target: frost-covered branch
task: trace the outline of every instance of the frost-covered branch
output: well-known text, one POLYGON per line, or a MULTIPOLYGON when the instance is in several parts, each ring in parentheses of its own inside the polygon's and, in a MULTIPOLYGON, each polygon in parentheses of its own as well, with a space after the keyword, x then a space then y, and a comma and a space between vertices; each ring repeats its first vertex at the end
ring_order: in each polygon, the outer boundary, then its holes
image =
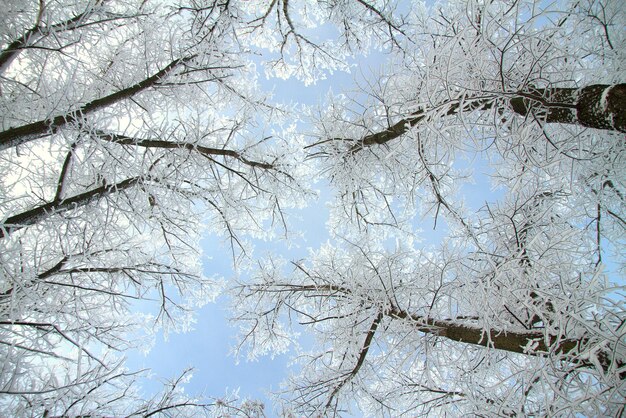
POLYGON ((135 138, 118 134, 113 134, 102 132, 93 133, 100 139, 114 143, 124 145, 130 145, 148 148, 173 149, 183 149, 201 154, 207 156, 224 156, 233 158, 242 162, 242 163, 251 167, 269 170, 276 169, 274 165, 270 163, 260 162, 247 159, 239 152, 234 150, 221 148, 213 148, 187 142, 180 142, 151 139, 135 138))
POLYGON ((45 120, 41 120, 17 127, 11 128, 0 133, 0 151, 27 143, 31 141, 56 132, 66 125, 78 122, 85 116, 106 107, 132 97, 137 94, 158 84, 164 78, 177 68, 192 60, 195 56, 186 57, 174 60, 157 72, 141 81, 130 86, 94 100, 81 106, 77 109, 66 114, 55 116, 45 120))
MULTIPOLYGON (((571 124, 598 129, 626 132, 626 84, 592 85, 579 88, 558 88, 536 89, 498 96, 490 98, 477 97, 468 97, 443 103, 431 108, 417 111, 393 124, 386 129, 365 136, 359 139, 338 138, 335 140, 355 142, 350 148, 350 152, 356 152, 368 146, 384 144, 403 135, 412 128, 429 119, 453 116, 493 108, 499 100, 509 103, 510 109, 519 116, 529 117, 533 115, 545 123, 556 123, 571 124)), ((327 139, 321 143, 327 143, 327 139)))
POLYGON ((147 179, 141 177, 132 177, 114 184, 105 184, 101 186, 73 196, 65 198, 60 201, 52 201, 38 206, 7 218, 0 229, 0 239, 24 227, 35 224, 45 218, 71 210, 80 208, 92 202, 97 201, 110 194, 120 192, 136 185, 147 179))
MULTIPOLYGON (((45 3, 41 1, 36 21, 33 27, 29 29, 19 37, 8 44, 0 53, 0 75, 2 75, 9 67, 14 59, 19 55, 21 51, 33 45, 42 37, 49 36, 55 33, 74 30, 86 24, 90 17, 94 15, 105 0, 96 0, 93 4, 89 4, 83 12, 63 21, 42 27, 41 20, 42 16, 45 10, 45 3)), ((90 25, 95 22, 89 22, 90 25)))

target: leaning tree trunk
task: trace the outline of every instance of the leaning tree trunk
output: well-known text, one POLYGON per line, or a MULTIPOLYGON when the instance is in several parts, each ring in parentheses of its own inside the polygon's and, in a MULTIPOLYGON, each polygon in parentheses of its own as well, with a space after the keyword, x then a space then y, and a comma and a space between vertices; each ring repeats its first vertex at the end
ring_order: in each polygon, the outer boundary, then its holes
POLYGON ((626 84, 606 85, 597 84, 579 88, 564 88, 534 89, 524 93, 519 93, 510 100, 511 108, 518 114, 525 116, 532 113, 538 116, 547 123, 556 123, 575 124, 592 128, 626 132, 626 84))
MULTIPOLYGON (((418 331, 461 343, 493 348, 504 351, 534 356, 543 356, 551 354, 561 355, 564 360, 573 362, 586 367, 594 367, 595 363, 580 355, 594 342, 585 337, 571 338, 546 334, 542 330, 516 331, 493 330, 485 331, 482 327, 449 320, 441 320, 413 315, 405 311, 393 308, 385 312, 387 316, 397 319, 409 320, 414 323, 418 331)), ((595 354, 599 364, 606 373, 612 366, 616 369, 625 366, 621 359, 613 359, 609 349, 601 349, 595 354)), ((626 378, 626 372, 620 372, 620 378, 626 378)))
MULTIPOLYGON (((521 116, 534 116, 546 123, 561 123, 578 125, 598 129, 626 132, 626 84, 617 84, 611 85, 597 84, 579 88, 565 88, 531 89, 514 93, 508 96, 508 103, 513 112, 521 116)), ((365 147, 376 144, 383 144, 402 135, 412 128, 430 117, 433 109, 425 109, 414 113, 384 130, 363 137, 351 149, 352 153, 358 151, 365 147)), ((447 106, 447 110, 442 117, 452 116, 464 112, 491 109, 498 98, 467 98, 448 103, 443 103, 440 107, 447 106)))
MULTIPOLYGON (((481 326, 452 319, 438 319, 417 315, 397 307, 393 306, 380 310, 367 335, 356 366, 357 372, 367 353, 373 336, 384 316, 393 320, 400 320, 409 321, 416 331, 461 343, 480 346, 524 355, 541 357, 553 354, 560 355, 562 360, 569 361, 584 367, 596 367, 595 363, 582 354, 596 342, 586 336, 572 336, 554 335, 547 333, 543 330, 500 330, 496 329, 486 330, 481 326)), ((286 284, 276 286, 275 291, 303 292, 307 294, 324 295, 331 295, 342 294, 348 296, 352 296, 352 290, 342 286, 318 284, 298 285, 286 284)), ((614 358, 610 348, 605 347, 595 350, 595 355, 601 368, 606 372, 612 369, 624 368, 625 364, 623 358, 614 358)), ((626 380, 626 372, 620 371, 620 377, 626 380)))

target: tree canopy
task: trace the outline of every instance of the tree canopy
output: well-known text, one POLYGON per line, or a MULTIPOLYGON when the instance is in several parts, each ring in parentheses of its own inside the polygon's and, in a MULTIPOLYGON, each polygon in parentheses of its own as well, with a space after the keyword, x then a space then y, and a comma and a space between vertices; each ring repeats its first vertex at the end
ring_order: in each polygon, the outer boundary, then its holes
POLYGON ((249 400, 192 398, 181 390, 187 370, 151 399, 142 398, 138 383, 143 372, 126 369, 123 354, 142 345, 154 330, 188 331, 195 310, 225 292, 231 296, 233 318, 240 332, 238 349, 252 357, 291 350, 299 367, 277 398, 277 413, 287 416, 338 416, 352 412, 372 416, 468 415, 489 416, 621 416, 626 402, 626 319, 623 268, 626 106, 626 11, 619 1, 452 1, 443 2, 246 0, 34 1, 6 1, 0 8, 0 348, 0 409, 14 416, 133 416, 264 415, 262 406, 249 400), (332 240, 302 260, 285 260, 279 253, 257 260, 250 240, 291 236, 290 210, 307 207, 319 181, 331 189, 329 228, 332 240), (356 88, 312 106, 277 103, 257 79, 261 77, 294 78, 304 85, 349 69, 353 58, 375 51, 386 59, 379 69, 356 78, 356 88), (199 237, 214 233, 229 246, 238 278, 223 280, 203 274, 199 237), (467 186, 477 180, 479 169, 487 179, 478 206, 468 201, 467 186), (438 242, 423 241, 425 227, 436 229, 444 237, 438 242), (303 331, 316 338, 311 345, 299 340, 303 331))

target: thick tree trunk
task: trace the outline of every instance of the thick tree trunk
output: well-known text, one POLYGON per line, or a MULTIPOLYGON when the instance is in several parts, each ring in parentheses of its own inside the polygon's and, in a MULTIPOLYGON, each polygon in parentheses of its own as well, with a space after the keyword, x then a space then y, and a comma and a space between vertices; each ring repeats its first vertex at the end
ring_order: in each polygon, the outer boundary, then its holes
POLYGON ((0 239, 26 226, 32 225, 51 215, 82 207, 107 195, 127 189, 142 181, 144 177, 133 177, 111 185, 103 185, 99 187, 77 195, 59 201, 55 201, 44 204, 10 217, 5 220, 3 224, 0 224, 0 239))
MULTIPOLYGON (((626 132, 626 84, 604 85, 597 84, 579 88, 566 88, 536 89, 525 92, 518 92, 509 99, 509 103, 512 110, 519 115, 523 116, 534 115, 547 123, 559 123, 579 125, 597 129, 626 132)), ((356 152, 365 147, 377 144, 383 144, 397 138, 427 118, 431 117, 432 109, 417 112, 382 131, 365 136, 352 147, 351 151, 356 152)), ((492 108, 494 104, 495 98, 468 98, 463 101, 457 101, 447 105, 447 110, 442 116, 452 116, 459 113, 492 108)))
MULTIPOLYGON (((419 331, 458 342, 492 348, 505 351, 535 356, 544 356, 550 354, 564 355, 566 360, 577 362, 587 367, 595 366, 592 362, 585 358, 576 359, 577 355, 583 352, 590 342, 585 338, 561 338, 557 336, 547 335, 542 331, 529 331, 523 332, 491 330, 487 333, 483 328, 448 320, 440 320, 413 315, 405 311, 397 309, 391 309, 386 312, 387 316, 398 319, 407 319, 413 321, 419 331)), ((606 351, 598 351, 595 355, 604 371, 608 371, 611 365, 611 356, 606 351)), ((616 366, 620 368, 624 365, 621 361, 617 360, 616 366)))
POLYGON ((579 88, 557 88, 532 90, 527 93, 520 93, 510 100, 511 108, 517 113, 523 116, 533 114, 547 123, 556 123, 575 124, 598 129, 626 132, 626 84, 606 85, 597 84, 579 88))

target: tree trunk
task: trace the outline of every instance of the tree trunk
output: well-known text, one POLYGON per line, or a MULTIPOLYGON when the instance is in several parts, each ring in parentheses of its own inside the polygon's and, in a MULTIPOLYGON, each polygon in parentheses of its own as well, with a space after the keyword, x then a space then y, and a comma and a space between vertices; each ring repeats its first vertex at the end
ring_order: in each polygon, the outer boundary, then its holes
MULTIPOLYGON (((626 84, 604 85, 597 84, 579 88, 566 88, 534 89, 527 92, 517 92, 509 100, 510 107, 517 114, 523 116, 534 115, 546 123, 561 123, 578 125, 598 129, 626 132, 626 84)), ((364 137, 351 148, 351 152, 356 152, 365 147, 376 144, 383 144, 400 136, 430 116, 431 109, 416 112, 384 130, 364 137)), ((494 104, 495 98, 468 98, 463 101, 458 101, 448 104, 448 109, 442 116, 452 116, 462 112, 491 109, 494 104)))
MULTIPOLYGON (((482 327, 447 319, 435 319, 412 314, 395 306, 383 311, 383 315, 390 318, 411 321, 417 331, 462 343, 476 345, 521 354, 535 356, 545 356, 551 354, 562 355, 564 360, 573 362, 588 367, 597 366, 592 361, 582 355, 587 349, 591 349, 592 341, 585 337, 572 338, 546 334, 543 330, 515 331, 493 330, 486 331, 482 327)), ((352 291, 345 287, 325 284, 293 285, 277 286, 277 291, 302 292, 314 292, 318 295, 322 292, 330 292, 329 296, 338 293, 352 296, 352 291)), ((613 362, 610 347, 595 351, 595 355, 604 371, 609 371, 613 362)), ((615 359, 615 368, 620 368, 626 365, 622 359, 615 359)), ((381 319, 377 319, 373 327, 371 333, 375 331, 381 319)), ((626 380, 626 372, 620 372, 620 377, 626 380)), ((294 265, 306 273, 297 263, 294 265)), ((366 343, 369 345, 371 339, 366 343)))
POLYGON ((518 115, 526 116, 532 113, 547 123, 557 123, 574 124, 599 129, 626 132, 626 84, 606 85, 597 84, 584 87, 579 89, 575 88, 557 88, 532 90, 527 93, 521 93, 509 100, 511 107, 518 115))
MULTIPOLYGON (((565 355, 567 360, 579 363, 587 367, 595 367, 594 363, 585 358, 575 358, 580 354, 591 344, 587 338, 570 338, 547 335, 542 331, 532 331, 522 332, 490 330, 486 332, 483 328, 448 320, 440 320, 413 315, 405 311, 397 309, 391 309, 386 312, 387 316, 398 319, 407 319, 416 323, 417 329, 421 332, 449 339, 453 341, 497 349, 505 351, 535 356, 544 356, 550 354, 565 355)), ((595 353, 599 363, 605 372, 609 370, 612 363, 610 354, 602 350, 595 353)), ((624 365, 622 361, 616 359, 616 368, 624 365)), ((626 378, 626 373, 622 373, 624 378, 626 378)))

